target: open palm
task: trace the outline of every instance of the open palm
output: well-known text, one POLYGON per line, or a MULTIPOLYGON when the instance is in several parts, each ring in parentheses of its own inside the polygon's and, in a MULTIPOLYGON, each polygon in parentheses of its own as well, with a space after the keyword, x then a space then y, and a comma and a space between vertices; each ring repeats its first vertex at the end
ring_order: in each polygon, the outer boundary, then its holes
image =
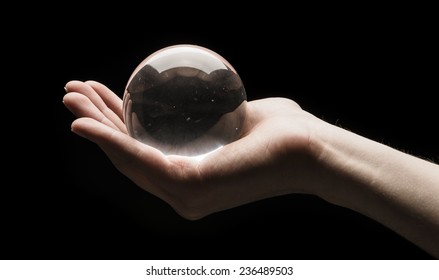
POLYGON ((166 156, 156 149, 138 141, 128 135, 123 119, 122 100, 106 86, 96 81, 71 81, 66 84, 67 93, 63 99, 65 106, 78 118, 71 124, 73 132, 96 143, 106 154, 118 170, 140 187, 169 203, 179 214, 188 219, 198 219, 212 213, 261 199, 294 192, 312 193, 309 178, 313 177, 312 171, 315 164, 309 142, 311 131, 309 123, 317 121, 314 116, 302 110, 294 101, 283 98, 268 98, 248 102, 243 132, 239 139, 210 154, 201 160, 180 156, 166 156))

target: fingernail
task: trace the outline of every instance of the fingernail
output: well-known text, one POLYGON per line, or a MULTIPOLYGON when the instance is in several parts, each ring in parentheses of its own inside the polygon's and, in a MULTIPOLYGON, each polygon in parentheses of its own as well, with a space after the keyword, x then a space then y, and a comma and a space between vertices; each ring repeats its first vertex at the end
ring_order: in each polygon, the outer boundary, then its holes
POLYGON ((65 92, 67 93, 68 92, 66 87, 64 87, 65 92))

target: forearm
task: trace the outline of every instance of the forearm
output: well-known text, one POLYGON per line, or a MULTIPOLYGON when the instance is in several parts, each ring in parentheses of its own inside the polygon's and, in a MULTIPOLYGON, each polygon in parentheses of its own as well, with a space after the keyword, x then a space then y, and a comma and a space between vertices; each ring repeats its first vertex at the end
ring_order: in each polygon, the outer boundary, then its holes
POLYGON ((378 221, 416 244, 434 256, 439 258, 439 165, 430 162, 399 151, 390 147, 360 136, 335 126, 324 124, 312 138, 312 145, 314 153, 324 168, 325 177, 324 187, 320 189, 320 196, 331 202, 354 210, 378 221))

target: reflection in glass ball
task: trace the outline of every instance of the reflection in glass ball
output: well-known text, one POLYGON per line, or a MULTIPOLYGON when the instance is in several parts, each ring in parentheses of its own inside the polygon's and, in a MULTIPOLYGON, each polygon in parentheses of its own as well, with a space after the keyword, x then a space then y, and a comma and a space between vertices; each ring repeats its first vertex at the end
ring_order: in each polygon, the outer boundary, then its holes
POLYGON ((174 45, 160 50, 150 55, 139 64, 128 81, 123 98, 123 114, 129 135, 142 142, 158 149, 167 155, 199 156, 206 154, 234 141, 239 138, 243 125, 246 112, 247 100, 246 93, 242 82, 236 71, 223 57, 208 49, 193 45, 174 45))

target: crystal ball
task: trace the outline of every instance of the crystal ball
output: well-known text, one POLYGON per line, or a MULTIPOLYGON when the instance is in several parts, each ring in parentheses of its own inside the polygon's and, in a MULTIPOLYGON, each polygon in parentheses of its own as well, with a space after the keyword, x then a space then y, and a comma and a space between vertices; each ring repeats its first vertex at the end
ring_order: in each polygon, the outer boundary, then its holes
POLYGON ((199 156, 207 154, 224 146, 238 139, 242 131, 246 113, 247 99, 246 93, 242 80, 230 63, 217 53, 207 48, 195 45, 182 44, 166 47, 155 52, 145 58, 135 69, 129 79, 123 95, 123 116, 129 135, 141 142, 158 149, 166 155, 199 156))

